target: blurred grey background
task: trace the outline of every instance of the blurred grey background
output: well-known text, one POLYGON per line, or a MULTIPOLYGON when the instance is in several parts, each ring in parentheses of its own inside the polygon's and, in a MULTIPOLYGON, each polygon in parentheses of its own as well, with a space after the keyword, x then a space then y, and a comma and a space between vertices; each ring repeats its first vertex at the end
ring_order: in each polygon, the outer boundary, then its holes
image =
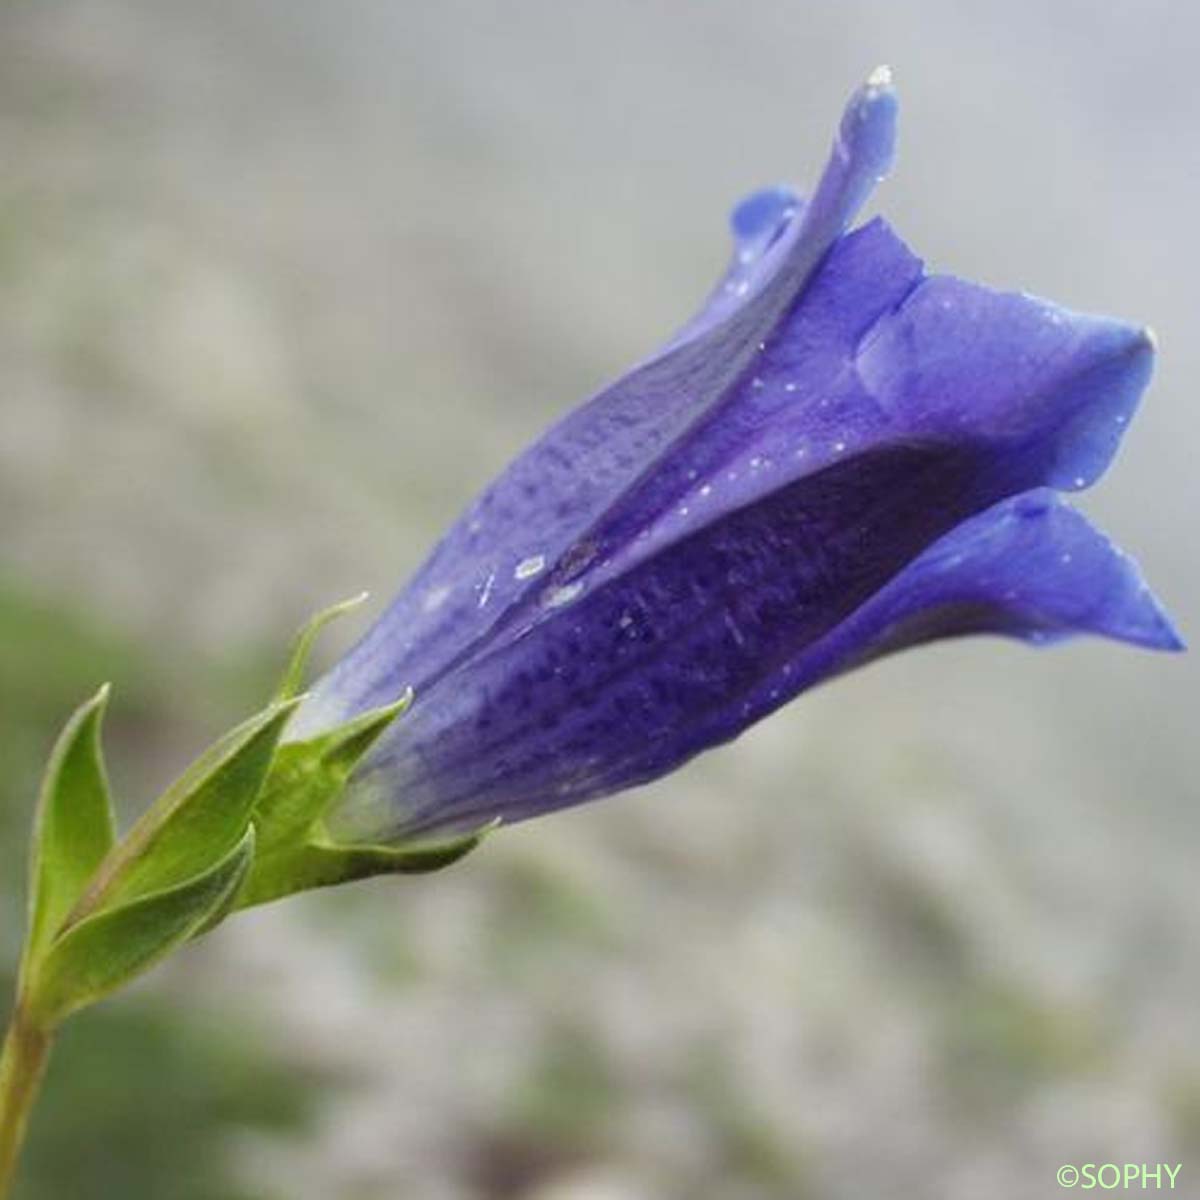
MULTIPOLYGON (((1186 636, 1200 637, 1200 564, 1196 555, 1200 161, 1195 81, 1200 15, 1183 1, 930 3, 368 2, 364 0, 12 0, 0 10, 0 716, 4 962, 15 961, 24 837, 39 767, 58 721, 103 678, 113 678, 112 773, 130 812, 263 694, 292 629, 313 609, 368 587, 377 609, 460 505, 554 415, 649 350, 688 314, 725 260, 727 208, 755 185, 815 177, 846 92, 878 62, 893 65, 903 101, 900 162, 874 201, 934 268, 1151 323, 1163 342, 1158 377, 1114 471, 1083 506, 1140 559, 1186 636)), ((74 1021, 55 1060, 20 1196, 176 1200, 643 1200, 1052 1195, 1059 1163, 1183 1161, 1179 1191, 1200 1188, 1198 662, 1083 641, 1048 654, 981 640, 906 655, 821 690, 661 786, 506 832, 456 868, 426 880, 374 882, 241 916, 134 992, 74 1021)), ((353 618, 327 638, 326 661, 357 632, 353 618)))

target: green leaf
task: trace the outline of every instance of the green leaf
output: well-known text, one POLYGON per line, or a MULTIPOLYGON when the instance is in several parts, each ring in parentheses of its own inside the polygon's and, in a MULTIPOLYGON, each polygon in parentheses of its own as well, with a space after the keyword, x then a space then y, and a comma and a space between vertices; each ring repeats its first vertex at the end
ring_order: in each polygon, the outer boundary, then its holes
POLYGON ((76 903, 90 878, 113 845, 116 832, 103 760, 100 731, 109 692, 107 685, 72 715, 53 748, 42 783, 31 841, 29 927, 21 971, 27 975, 76 903))
POLYGON ((144 972, 230 908, 244 880, 254 852, 254 830, 251 825, 233 849, 205 871, 173 887, 94 914, 72 926, 52 944, 30 980, 27 1000, 30 1016, 44 1028, 52 1027, 72 1012, 98 1000, 144 972))
POLYGON ((106 858, 70 920, 72 924, 93 913, 169 887, 197 874, 225 856, 245 833, 284 726, 300 700, 296 698, 270 706, 217 741, 171 785, 106 858))
POLYGON ((317 637, 324 627, 334 619, 362 605, 368 598, 368 593, 364 592, 357 596, 331 606, 313 616, 301 630, 295 639, 287 667, 275 693, 275 701, 282 701, 296 697, 303 689, 304 674, 311 651, 317 637))

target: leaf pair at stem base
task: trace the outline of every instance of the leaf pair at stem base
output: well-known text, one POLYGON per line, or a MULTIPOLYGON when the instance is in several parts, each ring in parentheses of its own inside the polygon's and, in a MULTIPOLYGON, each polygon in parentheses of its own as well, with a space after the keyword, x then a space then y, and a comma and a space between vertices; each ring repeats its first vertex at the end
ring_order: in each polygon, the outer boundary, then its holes
POLYGON ((229 912, 305 890, 377 874, 425 872, 450 864, 476 846, 486 830, 446 842, 411 845, 344 845, 329 839, 321 818, 378 735, 410 705, 411 694, 307 741, 280 744, 285 726, 303 697, 297 695, 312 642, 325 622, 358 603, 356 599, 320 613, 301 631, 274 701, 208 748, 118 841, 101 745, 101 725, 109 693, 106 686, 72 716, 53 749, 42 786, 31 847, 28 938, 21 964, 18 999, 22 1019, 37 1029, 52 1030, 64 1017, 129 982, 185 942, 218 924, 229 912))

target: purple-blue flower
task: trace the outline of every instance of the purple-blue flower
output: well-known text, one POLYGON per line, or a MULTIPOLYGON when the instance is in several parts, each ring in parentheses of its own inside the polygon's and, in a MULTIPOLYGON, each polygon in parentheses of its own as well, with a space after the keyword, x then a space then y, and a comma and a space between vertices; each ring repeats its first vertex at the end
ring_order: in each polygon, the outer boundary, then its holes
POLYGON ((702 309, 662 350, 558 422, 473 502, 371 631, 315 688, 291 736, 299 737, 415 690, 414 706, 388 730, 328 819, 335 837, 385 842, 524 818, 647 782, 737 734, 806 688, 884 654, 935 638, 988 631, 1043 643, 1086 632, 1153 648, 1178 649, 1180 642, 1134 564, 1058 496, 1093 484, 1109 463, 1152 372, 1153 342, 1147 329, 931 274, 881 218, 846 232, 862 202, 892 162, 897 101, 882 68, 849 99, 824 175, 808 200, 780 187, 754 194, 733 212, 734 261, 702 309))

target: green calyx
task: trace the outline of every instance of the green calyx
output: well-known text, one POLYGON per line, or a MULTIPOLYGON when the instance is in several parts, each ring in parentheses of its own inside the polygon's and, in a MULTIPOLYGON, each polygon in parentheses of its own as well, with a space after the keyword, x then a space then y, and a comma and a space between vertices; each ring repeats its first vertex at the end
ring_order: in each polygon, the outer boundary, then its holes
POLYGON ((479 844, 488 828, 446 841, 391 845, 347 845, 329 837, 323 820, 370 746, 411 704, 412 694, 305 741, 281 742, 286 724, 304 697, 298 695, 313 641, 324 623, 362 601, 354 600, 319 613, 300 634, 274 699, 268 706, 214 743, 174 782, 120 840, 117 836, 101 747, 101 723, 109 692, 105 687, 70 718, 51 754, 41 790, 31 847, 28 937, 21 965, 20 1002, 27 1019, 43 1030, 124 985, 182 944, 216 925, 230 912, 301 891, 380 874, 428 872, 451 864, 479 844))
POLYGON ((380 874, 431 872, 456 861, 479 844, 491 826, 454 839, 389 845, 344 844, 330 838, 324 826, 324 816, 344 788, 355 767, 386 728, 411 704, 411 692, 393 704, 371 711, 310 740, 280 746, 256 808, 260 841, 254 864, 237 903, 240 908, 255 905, 296 892, 380 874))

